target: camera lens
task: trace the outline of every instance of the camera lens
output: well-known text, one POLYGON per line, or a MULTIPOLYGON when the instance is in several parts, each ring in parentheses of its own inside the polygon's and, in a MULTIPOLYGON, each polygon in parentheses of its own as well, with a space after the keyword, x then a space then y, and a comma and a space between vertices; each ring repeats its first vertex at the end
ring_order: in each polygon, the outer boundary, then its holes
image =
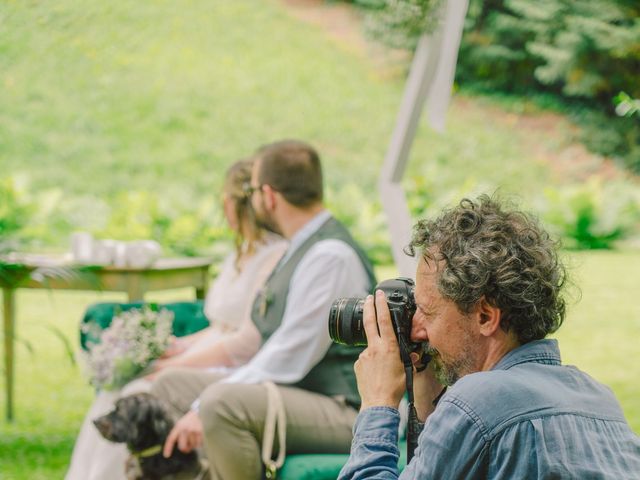
POLYGON ((342 298, 334 301, 330 309, 329 322, 329 332, 331 339, 335 342, 347 345, 356 346, 363 346, 367 345, 366 335, 363 324, 363 313, 364 299, 360 298, 342 298))

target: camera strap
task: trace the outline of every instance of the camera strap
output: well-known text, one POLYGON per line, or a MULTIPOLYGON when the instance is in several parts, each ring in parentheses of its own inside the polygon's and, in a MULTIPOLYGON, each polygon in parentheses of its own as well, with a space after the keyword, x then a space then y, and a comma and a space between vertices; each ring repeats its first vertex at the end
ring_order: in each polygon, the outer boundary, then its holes
POLYGON ((405 341, 403 336, 398 335, 401 359, 404 365, 405 373, 406 388, 408 399, 408 404, 407 411, 408 415, 407 432, 407 463, 413 458, 415 450, 417 446, 418 438, 424 426, 424 424, 419 421, 414 402, 413 375, 413 364, 411 360, 409 348, 405 341))
POLYGON ((424 423, 420 422, 418 418, 414 402, 413 381, 413 365, 409 366, 405 365, 406 382, 406 386, 408 398, 407 414, 408 414, 406 439, 407 437, 407 463, 413 458, 418 442, 418 438, 424 426, 424 423))

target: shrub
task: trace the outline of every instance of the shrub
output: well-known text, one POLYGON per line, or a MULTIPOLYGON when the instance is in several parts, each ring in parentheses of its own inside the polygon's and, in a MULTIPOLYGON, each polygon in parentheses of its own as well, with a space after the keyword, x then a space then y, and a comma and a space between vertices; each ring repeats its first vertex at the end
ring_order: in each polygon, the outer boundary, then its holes
POLYGON ((385 216, 379 203, 370 201, 371 195, 366 193, 355 183, 350 183, 338 189, 327 188, 327 205, 329 210, 342 222, 347 226, 351 233, 363 248, 373 263, 377 265, 387 265, 393 262, 385 216))
POLYGON ((210 196, 198 198, 184 190, 159 193, 139 190, 119 193, 112 202, 105 227, 94 232, 97 236, 121 240, 150 239, 156 240, 166 249, 176 254, 192 256, 201 255, 221 256, 219 242, 231 239, 231 233, 224 220, 218 202, 210 196))
POLYGON ((639 233, 640 219, 640 193, 636 185, 625 181, 605 182, 602 178, 594 176, 584 183, 557 189, 548 188, 544 193, 544 199, 542 207, 542 217, 552 231, 563 238, 566 247, 580 249, 609 249, 614 247, 615 243, 639 233))
MULTIPOLYGON (((470 84, 492 92, 497 90, 522 94, 545 92, 558 95, 584 130, 583 138, 588 148, 600 154, 622 158, 626 167, 640 174, 640 119, 616 118, 612 99, 623 90, 633 97, 640 97, 640 83, 638 79, 640 64, 640 3, 626 0, 585 0, 570 2, 563 0, 470 0, 456 71, 456 79, 461 85, 470 84)), ((375 37, 395 47, 414 48, 420 35, 434 25, 441 2, 437 0, 382 0, 375 3, 368 29, 375 37)))
POLYGON ((0 179, 0 253, 8 250, 17 248, 17 246, 27 240, 28 236, 24 232, 29 222, 34 210, 31 198, 26 191, 24 183, 19 181, 12 177, 0 179))

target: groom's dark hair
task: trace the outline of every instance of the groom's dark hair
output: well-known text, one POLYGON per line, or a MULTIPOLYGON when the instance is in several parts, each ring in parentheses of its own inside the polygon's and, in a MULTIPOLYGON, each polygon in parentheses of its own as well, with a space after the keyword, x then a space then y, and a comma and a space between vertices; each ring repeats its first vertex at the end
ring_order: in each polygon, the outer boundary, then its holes
POLYGON ((322 201, 323 197, 323 187, 322 170, 319 156, 315 149, 307 143, 297 140, 283 140, 260 147, 256 154, 256 159, 259 164, 258 177, 259 184, 268 184, 275 190, 281 193, 286 200, 291 204, 298 207, 304 208, 322 201))

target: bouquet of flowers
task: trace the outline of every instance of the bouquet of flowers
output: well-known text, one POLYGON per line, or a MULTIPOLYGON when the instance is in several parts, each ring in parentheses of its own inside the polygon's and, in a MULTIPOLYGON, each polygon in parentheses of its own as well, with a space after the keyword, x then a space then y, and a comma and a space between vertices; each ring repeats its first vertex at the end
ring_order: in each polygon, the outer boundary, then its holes
POLYGON ((160 357, 169 345, 172 331, 173 313, 165 309, 156 311, 146 306, 140 309, 132 309, 121 313, 114 317, 110 326, 103 331, 100 337, 100 343, 88 345, 87 367, 91 384, 99 389, 112 390, 120 388, 143 372, 150 363, 160 357))

